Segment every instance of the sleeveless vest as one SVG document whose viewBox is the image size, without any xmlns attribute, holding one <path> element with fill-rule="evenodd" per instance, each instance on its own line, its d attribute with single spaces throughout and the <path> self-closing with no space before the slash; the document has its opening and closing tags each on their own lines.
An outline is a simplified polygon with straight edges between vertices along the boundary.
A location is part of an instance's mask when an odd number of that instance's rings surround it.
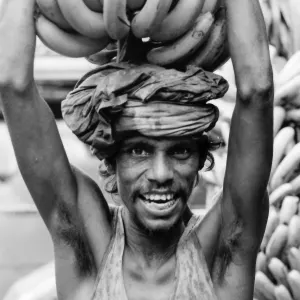
<svg viewBox="0 0 300 300">
<path fill-rule="evenodd" d="M 217 300 L 214 290 L 212 282 L 204 256 L 201 247 L 200 243 L 195 231 L 200 222 L 200 217 L 193 215 L 189 221 L 179 241 L 176 251 L 176 265 L 175 278 L 176 284 L 173 292 L 168 300 Z M 122 261 L 125 243 L 124 227 L 122 217 L 122 207 L 112 208 L 113 215 L 114 233 L 104 258 L 97 278 L 96 285 L 92 300 L 131 300 L 127 298 L 123 278 L 122 265 Z"/>
</svg>

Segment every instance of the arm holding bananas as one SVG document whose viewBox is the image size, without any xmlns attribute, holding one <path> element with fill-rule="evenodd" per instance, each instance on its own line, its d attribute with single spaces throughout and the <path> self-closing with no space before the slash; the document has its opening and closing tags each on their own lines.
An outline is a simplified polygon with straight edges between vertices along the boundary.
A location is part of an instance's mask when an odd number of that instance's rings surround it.
<svg viewBox="0 0 300 300">
<path fill-rule="evenodd" d="M 228 39 L 237 85 L 237 100 L 231 124 L 228 153 L 228 157 L 223 190 L 223 197 L 216 209 L 220 217 L 220 226 L 219 249 L 216 254 L 215 268 L 218 275 L 222 274 L 223 283 L 217 288 L 220 299 L 253 299 L 254 267 L 257 253 L 264 231 L 268 212 L 268 198 L 266 194 L 267 185 L 271 168 L 273 144 L 273 81 L 265 26 L 258 0 L 224 0 L 227 8 Z M 227 261 L 223 258 L 228 257 Z"/>
<path fill-rule="evenodd" d="M 100 245 L 95 251 L 99 256 L 94 258 L 96 265 L 101 259 L 105 248 L 109 240 L 110 227 L 106 227 L 108 223 L 107 217 L 108 206 L 96 184 L 76 169 L 70 166 L 52 114 L 46 103 L 39 93 L 33 77 L 33 68 L 36 37 L 34 19 L 34 10 L 35 0 L 2 0 L 0 7 L 0 98 L 0 106 L 9 129 L 20 170 L 40 213 L 52 236 L 57 257 L 56 264 L 58 270 L 57 281 L 57 286 L 60 299 L 66 299 L 66 295 L 70 295 L 74 288 L 80 288 L 82 277 L 89 278 L 94 270 L 87 259 L 82 264 L 72 263 L 78 259 L 78 244 L 80 240 L 74 238 L 71 246 L 67 241 L 60 238 L 58 228 L 70 228 L 73 223 L 73 233 L 77 234 L 77 227 L 81 214 L 85 215 L 85 209 L 79 209 L 78 200 L 84 189 L 85 207 L 90 207 L 89 200 L 96 195 L 98 200 L 97 205 L 91 209 L 98 209 L 97 219 L 89 218 L 90 223 L 84 226 L 88 231 L 91 224 L 100 228 L 97 232 L 96 240 L 100 240 Z"/>
</svg>

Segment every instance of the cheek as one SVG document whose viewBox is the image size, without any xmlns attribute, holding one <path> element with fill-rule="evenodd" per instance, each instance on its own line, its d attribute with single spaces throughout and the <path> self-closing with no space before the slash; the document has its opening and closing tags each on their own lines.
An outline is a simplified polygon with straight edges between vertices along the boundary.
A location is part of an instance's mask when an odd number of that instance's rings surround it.
<svg viewBox="0 0 300 300">
<path fill-rule="evenodd" d="M 136 163 L 131 161 L 127 159 L 119 159 L 118 161 L 117 159 L 116 170 L 116 175 L 118 190 L 121 197 L 125 202 L 128 197 L 132 196 L 133 191 L 134 192 L 135 188 L 144 172 L 147 167 L 144 163 Z"/>
<path fill-rule="evenodd" d="M 178 168 L 180 169 L 180 173 L 185 177 L 193 177 L 197 173 L 199 169 L 199 165 L 200 161 L 198 155 L 192 155 L 188 160 L 178 164 L 177 167 Z"/>
<path fill-rule="evenodd" d="M 196 157 L 191 159 L 187 162 L 178 166 L 177 171 L 178 177 L 181 182 L 184 181 L 184 183 L 189 190 L 193 189 L 195 180 L 199 170 L 199 159 Z"/>
</svg>

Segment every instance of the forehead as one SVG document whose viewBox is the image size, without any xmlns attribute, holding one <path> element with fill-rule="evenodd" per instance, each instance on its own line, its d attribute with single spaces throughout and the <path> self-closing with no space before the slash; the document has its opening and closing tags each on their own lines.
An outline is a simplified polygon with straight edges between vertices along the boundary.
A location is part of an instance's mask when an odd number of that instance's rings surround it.
<svg viewBox="0 0 300 300">
<path fill-rule="evenodd" d="M 123 147 L 136 145 L 141 144 L 149 145 L 156 148 L 169 148 L 174 146 L 185 145 L 195 146 L 198 144 L 197 140 L 193 139 L 189 137 L 174 138 L 160 137 L 149 137 L 138 135 L 123 139 L 122 144 Z"/>
</svg>

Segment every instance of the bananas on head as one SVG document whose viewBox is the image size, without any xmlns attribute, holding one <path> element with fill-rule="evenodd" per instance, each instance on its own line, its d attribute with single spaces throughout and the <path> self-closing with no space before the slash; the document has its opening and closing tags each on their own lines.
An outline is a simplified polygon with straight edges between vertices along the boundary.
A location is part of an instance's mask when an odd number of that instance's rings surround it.
<svg viewBox="0 0 300 300">
<path fill-rule="evenodd" d="M 60 54 L 72 57 L 85 57 L 91 62 L 98 64 L 108 63 L 117 58 L 122 59 L 123 55 L 116 55 L 126 47 L 134 52 L 140 50 L 129 45 L 133 38 L 145 44 L 142 56 L 146 62 L 167 67 L 182 67 L 192 64 L 210 71 L 214 71 L 229 58 L 229 54 L 226 36 L 226 15 L 222 0 L 35 0 L 42 15 L 36 21 L 37 34 L 45 45 Z M 118 48 L 112 50 L 106 47 L 118 44 Z M 134 54 L 124 57 L 142 57 Z"/>
</svg>

